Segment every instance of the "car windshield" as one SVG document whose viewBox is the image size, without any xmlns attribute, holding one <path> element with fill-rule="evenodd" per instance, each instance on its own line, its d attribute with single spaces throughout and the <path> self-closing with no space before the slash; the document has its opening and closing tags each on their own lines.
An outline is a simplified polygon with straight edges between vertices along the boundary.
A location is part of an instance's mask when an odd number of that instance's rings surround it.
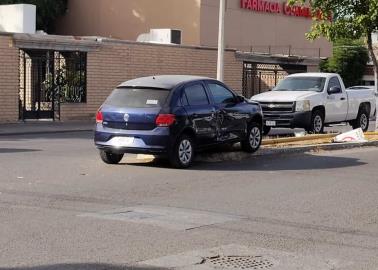
<svg viewBox="0 0 378 270">
<path fill-rule="evenodd" d="M 317 77 L 288 77 L 280 82 L 273 90 L 274 91 L 312 91 L 321 92 L 323 91 L 326 79 L 325 78 Z"/>
<path fill-rule="evenodd" d="M 144 108 L 161 107 L 165 102 L 169 94 L 169 90 L 162 89 L 140 88 L 116 88 L 109 96 L 104 103 L 104 105 L 111 105 L 109 106 L 124 108 L 124 107 L 139 108 Z"/>
</svg>

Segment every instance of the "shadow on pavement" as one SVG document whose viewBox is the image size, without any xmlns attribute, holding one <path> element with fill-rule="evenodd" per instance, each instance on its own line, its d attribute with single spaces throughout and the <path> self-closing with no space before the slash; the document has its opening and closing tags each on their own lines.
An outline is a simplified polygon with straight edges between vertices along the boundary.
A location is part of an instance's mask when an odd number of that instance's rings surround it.
<svg viewBox="0 0 378 270">
<path fill-rule="evenodd" d="M 0 142 L 3 141 L 9 142 L 18 141 L 40 140 L 42 139 L 47 140 L 66 139 L 73 138 L 71 139 L 76 139 L 93 140 L 95 134 L 91 131 L 77 131 L 71 132 L 73 131 L 69 132 L 50 133 L 32 134 L 28 134 L 6 135 L 0 135 Z"/>
<path fill-rule="evenodd" d="M 306 154 L 286 154 L 288 155 L 266 156 L 258 156 L 248 159 L 240 161 L 225 161 L 211 164 L 207 163 L 196 163 L 193 169 L 196 170 L 206 170 L 229 171 L 289 171 L 293 170 L 297 171 L 304 170 L 320 170 L 341 168 L 361 166 L 367 164 L 367 163 L 362 162 L 357 158 L 325 156 Z"/>
<path fill-rule="evenodd" d="M 11 148 L 0 148 L 0 154 L 5 153 L 17 153 L 34 152 L 38 152 L 43 150 L 37 149 L 27 149 Z"/>
<path fill-rule="evenodd" d="M 287 171 L 316 170 L 320 170 L 341 168 L 361 166 L 368 163 L 362 162 L 357 158 L 326 156 L 313 155 L 303 153 L 305 154 L 290 154 L 282 155 L 284 154 L 273 156 L 272 155 L 266 156 L 257 156 L 239 161 L 216 161 L 212 162 L 200 161 L 194 163 L 192 167 L 187 170 L 199 171 L 203 170 L 210 171 Z M 120 166 L 126 166 L 124 165 L 143 167 L 153 167 L 157 168 L 170 169 L 174 170 L 170 165 L 168 161 L 164 159 L 158 159 L 154 161 L 146 163 L 121 163 Z"/>
<path fill-rule="evenodd" d="M 106 264 L 93 264 L 89 263 L 87 264 L 58 264 L 50 265 L 38 266 L 26 267 L 4 268 L 0 267 L 0 270 L 165 270 L 162 268 L 149 267 L 137 266 L 125 266 Z"/>
</svg>

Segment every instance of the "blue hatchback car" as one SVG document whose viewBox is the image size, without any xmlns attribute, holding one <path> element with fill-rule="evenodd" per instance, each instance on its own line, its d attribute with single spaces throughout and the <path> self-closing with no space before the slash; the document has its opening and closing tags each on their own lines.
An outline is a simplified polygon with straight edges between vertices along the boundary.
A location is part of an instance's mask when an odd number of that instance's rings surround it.
<svg viewBox="0 0 378 270">
<path fill-rule="evenodd" d="M 167 157 L 175 168 L 186 168 L 191 165 L 195 152 L 203 149 L 221 144 L 241 142 L 242 149 L 251 153 L 257 151 L 261 145 L 262 135 L 262 111 L 259 104 L 251 102 L 236 94 L 221 82 L 213 79 L 202 77 L 178 75 L 166 75 L 160 76 L 139 78 L 122 83 L 110 94 L 97 113 L 96 119 L 95 143 L 100 152 L 100 157 L 107 164 L 118 164 L 125 153 L 148 154 Z"/>
</svg>

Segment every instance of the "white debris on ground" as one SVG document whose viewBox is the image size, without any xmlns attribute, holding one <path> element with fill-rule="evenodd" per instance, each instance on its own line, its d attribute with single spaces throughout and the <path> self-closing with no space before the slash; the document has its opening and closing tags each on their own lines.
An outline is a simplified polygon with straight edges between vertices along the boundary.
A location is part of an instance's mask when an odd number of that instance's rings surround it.
<svg viewBox="0 0 378 270">
<path fill-rule="evenodd" d="M 357 129 L 343 133 L 335 137 L 333 140 L 334 143 L 348 143 L 346 142 L 358 143 L 367 142 L 367 140 L 361 128 Z"/>
</svg>

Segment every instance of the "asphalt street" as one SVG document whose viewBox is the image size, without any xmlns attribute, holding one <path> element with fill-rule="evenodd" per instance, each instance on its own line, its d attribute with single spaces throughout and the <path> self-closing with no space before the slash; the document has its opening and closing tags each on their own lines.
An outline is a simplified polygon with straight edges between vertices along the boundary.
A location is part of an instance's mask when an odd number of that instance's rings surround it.
<svg viewBox="0 0 378 270">
<path fill-rule="evenodd" d="M 73 133 L 0 137 L 0 269 L 36 270 L 122 269 L 132 267 L 139 270 L 136 263 L 169 255 L 229 245 L 238 245 L 311 257 L 326 262 L 330 269 L 378 269 L 378 148 L 368 148 L 306 154 L 257 156 L 246 160 L 215 163 L 197 162 L 191 170 L 172 170 L 164 160 L 146 164 L 128 163 L 112 166 L 102 163 L 93 144 L 90 131 Z"/>
</svg>

